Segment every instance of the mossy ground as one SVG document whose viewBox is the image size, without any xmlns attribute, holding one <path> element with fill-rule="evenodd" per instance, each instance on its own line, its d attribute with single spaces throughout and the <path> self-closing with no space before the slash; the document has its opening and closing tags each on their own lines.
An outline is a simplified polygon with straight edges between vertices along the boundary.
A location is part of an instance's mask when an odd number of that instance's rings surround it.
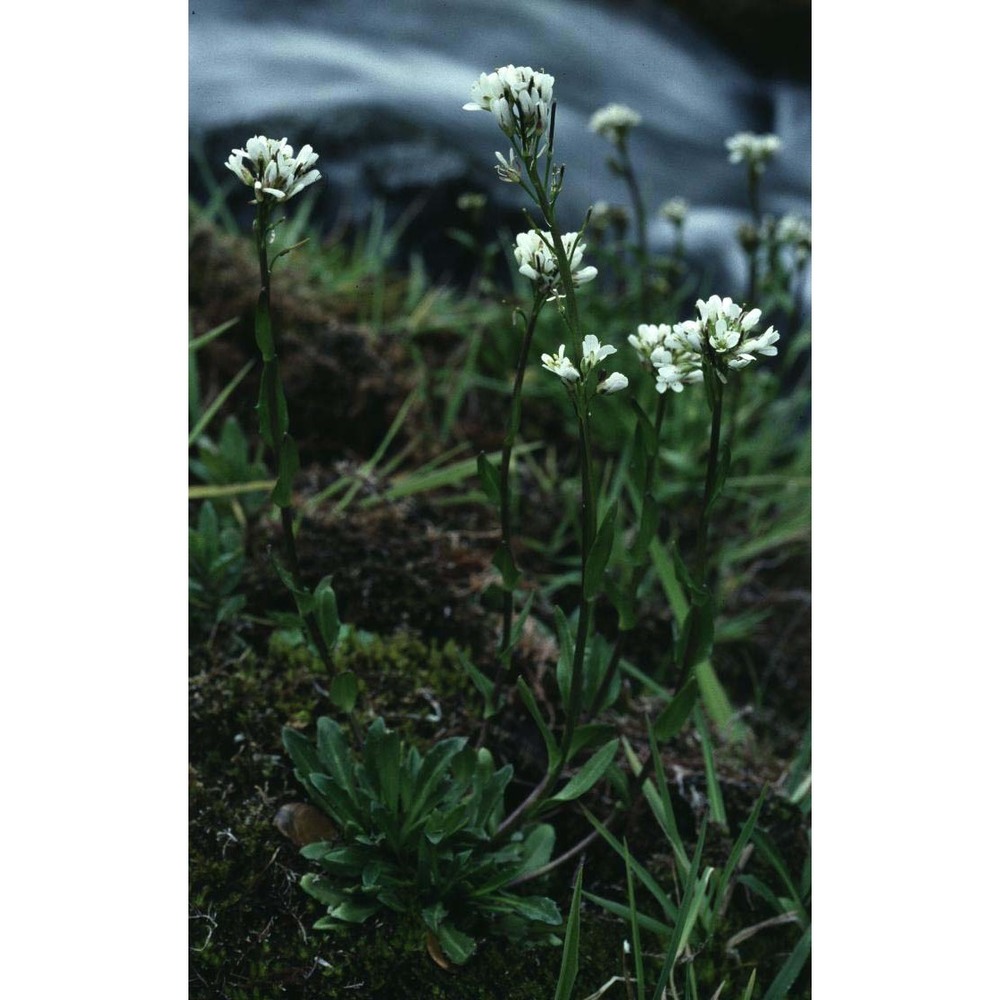
<svg viewBox="0 0 1000 1000">
<path fill-rule="evenodd" d="M 335 997 L 550 1000 L 562 956 L 558 947 L 528 948 L 486 938 L 465 967 L 438 968 L 413 930 L 376 919 L 332 933 L 311 930 L 323 909 L 297 886 L 310 866 L 272 824 L 280 805 L 304 799 L 280 742 L 285 724 L 310 733 L 319 715 L 336 713 L 327 696 L 330 678 L 295 636 L 266 624 L 268 614 L 292 608 L 269 560 L 278 537 L 274 521 L 259 515 L 247 525 L 247 565 L 241 590 L 248 600 L 240 615 L 213 630 L 191 620 L 190 807 L 191 996 L 197 1000 Z M 457 651 L 491 673 L 496 639 L 495 572 L 489 564 L 496 540 L 493 512 L 432 494 L 406 500 L 383 499 L 380 482 L 369 483 L 365 503 L 338 514 L 327 504 L 304 513 L 298 535 L 303 574 L 313 582 L 331 573 L 342 618 L 356 630 L 338 649 L 338 663 L 358 675 L 367 717 L 378 715 L 419 745 L 450 735 L 476 736 L 482 706 Z M 705 862 L 721 866 L 761 787 L 779 782 L 797 750 L 809 709 L 808 554 L 800 548 L 779 554 L 742 575 L 727 600 L 732 613 L 767 606 L 768 618 L 737 642 L 720 641 L 715 654 L 720 678 L 736 704 L 750 706 L 743 716 L 752 738 L 715 749 L 730 829 L 711 829 Z M 341 306 L 293 272 L 274 298 L 289 334 L 284 342 L 293 427 L 306 460 L 296 488 L 302 501 L 372 452 L 413 386 L 400 343 L 351 325 Z M 192 313 L 196 331 L 239 315 L 241 326 L 205 353 L 203 385 L 219 387 L 252 355 L 253 268 L 244 245 L 198 222 L 192 240 Z M 743 988 L 752 966 L 766 984 L 798 939 L 794 926 L 768 928 L 727 954 L 725 938 L 772 915 L 755 897 L 738 888 L 716 945 L 696 958 L 706 997 L 725 978 L 731 991 Z M 689 732 L 664 747 L 675 810 L 684 838 L 693 844 L 705 809 L 705 771 L 700 743 Z M 586 902 L 577 995 L 582 997 L 621 972 L 622 921 Z M 549 622 L 553 595 L 540 592 L 517 657 L 547 712 L 555 716 L 554 645 L 540 622 Z M 532 724 L 514 709 L 490 737 L 497 755 L 515 764 L 514 800 L 537 778 L 544 754 Z M 809 854 L 808 821 L 780 795 L 770 793 L 760 819 L 796 878 Z M 621 829 L 632 851 L 666 887 L 676 878 L 668 850 L 657 825 L 640 810 Z M 664 655 L 663 633 L 671 626 L 660 601 L 650 600 L 625 655 L 655 670 Z M 624 870 L 619 857 L 596 843 L 586 854 L 586 888 L 599 896 L 625 901 Z M 464 408 L 455 435 L 489 448 L 499 443 L 494 394 Z M 557 853 L 591 831 L 579 812 L 557 817 Z M 554 872 L 540 886 L 567 912 L 573 873 L 572 863 Z M 643 697 L 634 686 L 629 695 L 638 723 L 615 715 L 639 751 L 644 750 Z M 249 431 L 254 427 L 252 378 L 233 397 L 228 408 Z M 398 445 L 413 444 L 414 461 L 434 454 L 420 421 L 404 428 Z M 529 496 L 522 509 L 535 537 L 545 537 L 547 512 Z M 601 816 L 612 805 L 597 789 L 585 802 Z M 753 856 L 746 873 L 773 882 L 775 875 Z M 790 996 L 808 998 L 808 965 Z M 639 908 L 657 916 L 655 902 L 643 892 Z M 607 995 L 623 996 L 620 984 Z"/>
</svg>

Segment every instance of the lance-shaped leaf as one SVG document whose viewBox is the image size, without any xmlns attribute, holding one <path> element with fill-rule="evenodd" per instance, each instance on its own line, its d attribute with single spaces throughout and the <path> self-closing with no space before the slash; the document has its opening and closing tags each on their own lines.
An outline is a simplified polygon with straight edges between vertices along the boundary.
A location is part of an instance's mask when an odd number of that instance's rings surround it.
<svg viewBox="0 0 1000 1000">
<path fill-rule="evenodd" d="M 520 696 L 539 730 L 545 744 L 548 757 L 548 775 L 553 774 L 559 764 L 559 751 L 554 736 L 542 717 L 536 701 L 533 694 L 523 678 L 519 677 L 517 681 L 517 689 Z"/>
<path fill-rule="evenodd" d="M 596 752 L 557 794 L 552 797 L 552 801 L 563 802 L 571 801 L 579 797 L 588 791 L 602 778 L 613 761 L 618 747 L 618 741 L 616 737 L 607 743 Z"/>
<path fill-rule="evenodd" d="M 286 433 L 282 439 L 278 467 L 278 477 L 271 495 L 273 502 L 280 507 L 289 507 L 292 502 L 292 486 L 294 478 L 299 469 L 299 459 L 298 450 L 293 438 Z"/>
<path fill-rule="evenodd" d="M 593 600 L 601 591 L 604 571 L 612 550 L 617 512 L 617 501 L 609 507 L 601 524 L 587 557 L 583 584 L 584 600 Z"/>
<path fill-rule="evenodd" d="M 580 931 L 580 909 L 582 886 L 582 875 L 583 869 L 581 865 L 577 872 L 570 912 L 567 922 L 560 973 L 554 1000 L 570 1000 L 577 976 L 579 961 Z"/>
<path fill-rule="evenodd" d="M 488 500 L 498 507 L 501 502 L 500 481 L 499 474 L 484 452 L 480 452 L 477 459 L 477 468 L 481 486 Z"/>
<path fill-rule="evenodd" d="M 675 736 L 681 731 L 693 708 L 698 694 L 698 684 L 696 678 L 690 678 L 676 694 L 657 719 L 654 725 L 654 732 L 657 740 L 668 740 Z"/>
</svg>

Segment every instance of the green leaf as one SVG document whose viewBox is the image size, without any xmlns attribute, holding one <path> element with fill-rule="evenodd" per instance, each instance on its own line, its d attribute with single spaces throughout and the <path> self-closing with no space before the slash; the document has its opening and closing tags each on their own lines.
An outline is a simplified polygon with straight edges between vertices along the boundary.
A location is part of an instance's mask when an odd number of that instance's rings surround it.
<svg viewBox="0 0 1000 1000">
<path fill-rule="evenodd" d="M 480 452 L 477 459 L 477 468 L 481 486 L 488 500 L 499 507 L 501 503 L 500 480 L 499 473 L 488 458 L 485 452 Z"/>
<path fill-rule="evenodd" d="M 754 830 L 768 789 L 766 784 L 757 799 L 753 808 L 730 852 L 718 882 L 718 889 L 713 910 L 713 923 L 718 923 L 727 901 L 727 893 L 729 882 L 735 870 L 741 856 Z"/>
<path fill-rule="evenodd" d="M 548 774 L 552 775 L 559 763 L 559 751 L 555 738 L 543 719 L 533 694 L 522 677 L 518 677 L 516 684 L 519 694 L 541 734 L 546 747 L 548 758 Z"/>
<path fill-rule="evenodd" d="M 258 405 L 259 431 L 262 439 L 272 451 L 276 450 L 277 444 L 288 430 L 288 419 L 287 404 L 279 378 L 276 361 L 267 361 L 263 367 Z"/>
<path fill-rule="evenodd" d="M 731 463 L 731 450 L 728 444 L 723 444 L 720 449 L 718 464 L 716 468 L 712 489 L 706 512 L 713 506 L 722 493 L 727 479 Z"/>
<path fill-rule="evenodd" d="M 559 978 L 553 1000 L 570 1000 L 578 973 L 580 936 L 580 909 L 583 867 L 582 863 L 577 872 L 570 912 L 568 919 Z"/>
<path fill-rule="evenodd" d="M 810 953 L 811 947 L 811 927 L 808 927 L 782 967 L 764 996 L 763 1000 L 780 1000 L 785 997 L 801 971 Z"/>
<path fill-rule="evenodd" d="M 531 897 L 512 897 L 511 904 L 514 911 L 520 916 L 527 920 L 557 926 L 562 923 L 562 916 L 557 905 L 552 899 L 542 896 L 535 896 Z"/>
<path fill-rule="evenodd" d="M 752 970 L 752 971 L 746 987 L 745 988 L 741 1000 L 752 1000 L 752 998 L 756 982 L 756 968 Z"/>
<path fill-rule="evenodd" d="M 365 769 L 369 777 L 379 790 L 380 800 L 391 814 L 395 813 L 398 804 L 400 771 L 400 738 L 398 732 L 387 730 L 383 719 L 379 717 L 371 725 L 366 736 L 363 754 Z"/>
<path fill-rule="evenodd" d="M 693 713 L 696 728 L 701 741 L 706 773 L 706 784 L 711 818 L 715 823 L 723 828 L 727 828 L 727 821 L 722 794 L 715 768 L 713 751 L 710 732 L 701 709 L 696 706 Z"/>
<path fill-rule="evenodd" d="M 556 605 L 555 614 L 559 644 L 559 657 L 557 663 L 556 673 L 557 685 L 564 705 L 568 704 L 571 685 L 571 679 L 575 650 L 575 645 L 567 619 L 561 608 Z"/>
<path fill-rule="evenodd" d="M 519 641 L 531 608 L 535 593 L 531 592 L 528 596 L 524 607 L 513 625 L 512 629 L 510 642 L 506 648 L 500 651 L 500 657 L 502 658 L 510 654 Z"/>
<path fill-rule="evenodd" d="M 335 907 L 344 902 L 347 897 L 342 891 L 336 889 L 328 877 L 311 873 L 302 876 L 299 884 L 304 891 L 325 905 Z"/>
<path fill-rule="evenodd" d="M 611 740 L 595 753 L 560 791 L 552 797 L 552 801 L 559 802 L 567 802 L 575 800 L 588 791 L 602 778 L 616 755 L 618 744 L 618 738 Z"/>
<path fill-rule="evenodd" d="M 317 620 L 324 643 L 331 652 L 336 645 L 340 635 L 341 623 L 339 617 L 336 596 L 331 585 L 331 577 L 327 576 L 323 578 L 317 586 L 314 593 L 314 608 Z"/>
<path fill-rule="evenodd" d="M 481 672 L 471 660 L 466 652 L 460 649 L 458 653 L 459 662 L 468 674 L 476 689 L 484 699 L 485 704 L 484 713 L 484 719 L 489 719 L 497 713 L 498 709 L 494 702 L 494 683 Z"/>
<path fill-rule="evenodd" d="M 633 562 L 642 565 L 649 559 L 649 546 L 658 526 L 660 510 L 652 494 L 648 492 L 643 498 L 639 528 L 632 546 Z"/>
<path fill-rule="evenodd" d="M 285 726 L 282 731 L 282 742 L 294 764 L 296 775 L 300 782 L 308 788 L 310 787 L 309 774 L 321 770 L 320 760 L 312 743 L 303 735 L 290 727 Z"/>
<path fill-rule="evenodd" d="M 346 713 L 353 711 L 358 695 L 358 681 L 354 673 L 348 671 L 337 675 L 332 681 L 330 687 L 330 698 L 333 704 L 342 711 Z"/>
<path fill-rule="evenodd" d="M 317 720 L 317 735 L 318 761 L 310 770 L 320 771 L 319 762 L 332 777 L 352 798 L 356 799 L 353 793 L 353 759 L 340 725 L 330 717 L 324 716 Z"/>
<path fill-rule="evenodd" d="M 613 546 L 618 505 L 616 501 L 609 508 L 599 528 L 586 560 L 583 584 L 583 595 L 585 600 L 591 601 L 601 592 L 604 572 Z"/>
<path fill-rule="evenodd" d="M 555 829 L 549 824 L 538 824 L 525 839 L 522 849 L 522 866 L 519 872 L 521 874 L 540 868 L 549 862 L 555 842 Z"/>
<path fill-rule="evenodd" d="M 698 693 L 698 686 L 696 678 L 690 678 L 676 694 L 657 719 L 654 726 L 654 733 L 658 741 L 664 741 L 672 738 L 680 732 L 687 720 L 695 703 Z"/>
<path fill-rule="evenodd" d="M 360 829 L 366 831 L 369 827 L 368 818 L 364 815 L 349 791 L 330 776 L 319 772 L 314 772 L 308 776 L 310 786 L 317 792 L 324 810 L 343 828 L 352 823 Z"/>
<path fill-rule="evenodd" d="M 492 559 L 492 564 L 500 571 L 503 581 L 504 590 L 514 590 L 521 576 L 512 557 L 509 547 L 506 543 L 502 543 L 496 551 Z"/>
<path fill-rule="evenodd" d="M 645 997 L 645 976 L 641 940 L 635 896 L 631 854 L 628 849 L 627 840 L 623 838 L 623 846 L 625 855 L 627 890 L 629 905 L 632 946 L 636 973 L 636 981 L 639 997 Z"/>
<path fill-rule="evenodd" d="M 595 723 L 590 723 L 577 727 L 574 732 L 567 760 L 572 760 L 580 750 L 590 748 L 607 742 L 615 733 L 615 727 L 609 724 Z"/>
<path fill-rule="evenodd" d="M 337 920 L 352 923 L 362 923 L 382 908 L 380 903 L 364 903 L 359 901 L 349 900 L 342 903 L 330 912 L 330 916 Z M 319 922 L 313 927 L 320 927 Z"/>
<path fill-rule="evenodd" d="M 282 440 L 279 459 L 278 478 L 271 495 L 272 501 L 279 507 L 290 507 L 292 502 L 292 486 L 294 478 L 299 469 L 299 459 L 298 450 L 293 438 L 286 433 Z"/>
<path fill-rule="evenodd" d="M 446 921 L 439 926 L 437 936 L 443 950 L 449 959 L 457 965 L 464 964 L 474 952 L 476 947 L 475 940 L 457 929 Z"/>
<path fill-rule="evenodd" d="M 261 352 L 264 362 L 271 363 L 275 357 L 275 348 L 271 323 L 268 292 L 262 289 L 259 295 L 255 315 L 255 337 L 258 348 Z"/>
<path fill-rule="evenodd" d="M 428 810 L 428 803 L 432 803 L 430 809 L 436 804 L 434 797 L 443 776 L 452 760 L 464 747 L 467 741 L 465 737 L 452 737 L 437 744 L 429 751 L 420 769 L 414 786 L 413 801 L 405 830 L 410 829 Z"/>
</svg>

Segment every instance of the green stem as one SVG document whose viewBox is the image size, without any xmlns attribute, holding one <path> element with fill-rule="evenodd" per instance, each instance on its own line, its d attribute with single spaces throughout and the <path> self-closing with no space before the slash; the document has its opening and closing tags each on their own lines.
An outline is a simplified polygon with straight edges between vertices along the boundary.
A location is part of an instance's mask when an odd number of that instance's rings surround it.
<svg viewBox="0 0 1000 1000">
<path fill-rule="evenodd" d="M 499 472 L 500 492 L 501 546 L 507 550 L 511 563 L 515 565 L 512 543 L 510 469 L 512 453 L 520 423 L 522 387 L 531 345 L 538 317 L 544 303 L 545 295 L 536 292 L 531 315 L 527 322 L 522 340 L 516 367 L 511 399 L 511 408 L 506 435 L 504 439 Z M 501 651 L 507 650 L 511 640 L 513 617 L 513 591 L 505 588 L 503 598 L 503 614 Z M 501 661 L 498 678 L 503 670 L 503 662 Z M 511 659 L 508 655 L 508 666 Z"/>
<path fill-rule="evenodd" d="M 698 526 L 695 571 L 695 578 L 699 585 L 705 585 L 707 574 L 707 539 L 709 523 L 709 513 L 717 476 L 725 384 L 718 382 L 713 408 L 710 441 L 706 470 L 704 491 Z M 715 371 L 709 370 L 706 374 L 706 378 L 715 378 Z"/>
<path fill-rule="evenodd" d="M 290 436 L 280 428 L 279 411 L 282 391 L 277 369 L 277 354 L 275 342 L 270 339 L 270 351 L 262 350 L 265 366 L 274 365 L 275 377 L 263 380 L 270 422 L 271 451 L 275 469 L 279 469 L 283 437 Z M 269 226 L 270 206 L 266 201 L 258 204 L 256 223 L 256 235 L 261 286 L 258 301 L 258 313 L 265 315 L 269 338 L 273 338 L 270 310 L 270 269 L 267 258 L 267 238 Z M 302 578 L 294 533 L 294 517 L 291 506 L 281 506 L 281 515 L 283 549 L 290 576 L 297 590 L 306 591 Z M 301 617 L 326 669 L 334 676 L 338 671 L 324 639 L 314 614 L 310 612 Z M 361 731 L 353 712 L 348 715 L 355 743 L 360 747 L 363 742 Z"/>
<path fill-rule="evenodd" d="M 623 138 L 618 147 L 621 157 L 622 170 L 629 190 L 636 222 L 637 243 L 640 283 L 640 305 L 644 323 L 650 314 L 650 294 L 648 268 L 649 259 L 646 216 L 645 209 L 635 172 L 627 148 L 627 143 Z"/>
<path fill-rule="evenodd" d="M 596 535 L 596 495 L 593 479 L 591 443 L 589 421 L 589 402 L 584 391 L 579 390 L 576 400 L 580 436 L 582 501 L 581 506 L 582 536 L 581 563 L 581 598 L 566 720 L 560 750 L 561 766 L 567 761 L 573 735 L 581 713 L 584 664 L 594 600 L 584 597 L 588 558 Z"/>
<path fill-rule="evenodd" d="M 642 525 L 646 519 L 648 505 L 654 502 L 652 495 L 652 487 L 659 455 L 659 444 L 666 407 L 666 393 L 661 393 L 658 399 L 654 428 L 655 451 L 648 458 L 644 480 L 638 524 Z M 603 701 L 612 682 L 622 655 L 623 637 L 635 627 L 633 623 L 626 627 L 620 627 L 615 642 L 609 662 L 594 700 L 594 705 L 599 706 Z M 626 600 L 633 605 L 646 567 L 636 562 L 632 569 L 627 586 Z"/>
</svg>

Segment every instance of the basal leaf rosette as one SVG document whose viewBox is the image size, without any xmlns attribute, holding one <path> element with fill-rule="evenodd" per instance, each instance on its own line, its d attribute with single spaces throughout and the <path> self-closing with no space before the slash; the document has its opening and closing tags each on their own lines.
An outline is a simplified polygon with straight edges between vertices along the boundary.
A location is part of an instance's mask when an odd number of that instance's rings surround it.
<svg viewBox="0 0 1000 1000">
<path fill-rule="evenodd" d="M 317 863 L 321 872 L 304 875 L 300 885 L 328 909 L 314 927 L 326 930 L 389 912 L 432 933 L 451 962 L 464 963 L 475 950 L 477 934 L 487 932 L 519 940 L 562 923 L 557 905 L 545 896 L 521 896 L 507 887 L 515 878 L 545 865 L 551 857 L 555 834 L 550 824 L 530 824 L 504 842 L 492 843 L 504 811 L 504 793 L 513 773 L 510 765 L 497 769 L 488 750 L 469 747 L 465 738 L 455 737 L 438 742 L 423 755 L 416 747 L 403 747 L 398 733 L 387 730 L 381 718 L 370 726 L 360 760 L 351 752 L 337 722 L 326 717 L 318 721 L 316 743 L 287 727 L 282 738 L 294 764 L 296 776 L 340 830 L 339 843 L 323 841 L 303 847 L 302 855 Z"/>
</svg>

